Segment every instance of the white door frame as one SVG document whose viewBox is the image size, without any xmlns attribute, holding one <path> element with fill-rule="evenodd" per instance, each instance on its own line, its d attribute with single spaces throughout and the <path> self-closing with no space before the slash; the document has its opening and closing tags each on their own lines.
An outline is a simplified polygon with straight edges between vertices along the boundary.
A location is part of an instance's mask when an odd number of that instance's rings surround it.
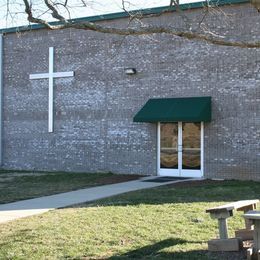
<svg viewBox="0 0 260 260">
<path fill-rule="evenodd" d="M 160 122 L 158 122 L 157 127 L 157 175 L 162 176 L 186 177 L 203 177 L 204 173 L 204 125 L 202 121 L 201 124 L 201 154 L 200 159 L 201 157 L 201 169 L 199 170 L 182 169 L 182 122 L 178 122 L 178 169 L 161 169 L 160 166 Z"/>
</svg>

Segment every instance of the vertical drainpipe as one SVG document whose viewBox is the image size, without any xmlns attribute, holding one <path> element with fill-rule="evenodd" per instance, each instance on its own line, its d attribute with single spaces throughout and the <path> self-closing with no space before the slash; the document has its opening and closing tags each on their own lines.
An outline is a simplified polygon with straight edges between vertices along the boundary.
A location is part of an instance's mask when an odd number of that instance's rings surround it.
<svg viewBox="0 0 260 260">
<path fill-rule="evenodd" d="M 3 148 L 2 150 L 3 144 L 2 138 L 3 140 L 3 36 L 4 35 L 0 34 L 0 166 L 2 166 L 3 162 Z"/>
</svg>

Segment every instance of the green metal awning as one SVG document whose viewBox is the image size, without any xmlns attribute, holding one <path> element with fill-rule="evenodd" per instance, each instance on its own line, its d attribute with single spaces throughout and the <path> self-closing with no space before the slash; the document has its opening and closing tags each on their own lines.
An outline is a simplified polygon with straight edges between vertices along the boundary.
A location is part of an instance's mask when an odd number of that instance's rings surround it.
<svg viewBox="0 0 260 260">
<path fill-rule="evenodd" d="M 211 122 L 211 97 L 188 97 L 186 98 L 161 98 L 149 99 L 145 105 L 141 109 L 134 117 L 133 122 L 176 122 L 180 121 L 185 122 Z"/>
</svg>

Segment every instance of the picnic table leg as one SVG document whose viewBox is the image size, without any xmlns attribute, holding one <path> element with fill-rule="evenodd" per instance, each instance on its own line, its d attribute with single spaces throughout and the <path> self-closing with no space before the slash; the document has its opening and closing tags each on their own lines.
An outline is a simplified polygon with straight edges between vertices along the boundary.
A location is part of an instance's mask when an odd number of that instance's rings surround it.
<svg viewBox="0 0 260 260">
<path fill-rule="evenodd" d="M 254 251 L 257 255 L 259 253 L 260 247 L 260 221 L 254 221 L 255 228 L 254 231 Z"/>
<path fill-rule="evenodd" d="M 228 239 L 228 231 L 227 222 L 227 218 L 218 218 L 218 222 L 219 230 L 220 239 Z"/>
<path fill-rule="evenodd" d="M 246 230 L 252 230 L 253 228 L 253 226 L 252 228 L 253 224 L 251 220 L 245 219 L 245 226 Z"/>
<path fill-rule="evenodd" d="M 253 221 L 245 218 L 245 226 L 246 230 L 253 230 Z M 246 214 L 247 211 L 251 210 L 255 210 L 257 205 L 255 204 L 253 204 L 249 206 L 245 208 L 244 208 L 243 212 L 244 210 L 244 214 Z"/>
</svg>

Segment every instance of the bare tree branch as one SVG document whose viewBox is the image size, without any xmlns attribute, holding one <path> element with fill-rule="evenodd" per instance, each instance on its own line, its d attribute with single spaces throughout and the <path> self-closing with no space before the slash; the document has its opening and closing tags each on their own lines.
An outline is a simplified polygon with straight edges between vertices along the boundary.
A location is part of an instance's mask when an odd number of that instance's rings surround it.
<svg viewBox="0 0 260 260">
<path fill-rule="evenodd" d="M 44 1 L 46 5 L 52 12 L 52 14 L 53 18 L 54 18 L 62 22 L 66 22 L 65 23 L 67 22 L 65 18 L 61 15 L 59 13 L 55 7 L 54 7 L 53 3 L 49 0 L 44 0 Z"/>
<path fill-rule="evenodd" d="M 27 15 L 27 20 L 30 22 L 35 23 L 42 24 L 47 27 L 47 28 L 52 29 L 52 26 L 46 21 L 42 19 L 36 18 L 34 17 L 32 13 L 31 8 L 32 7 L 31 4 L 29 4 L 28 0 L 23 0 L 23 1 L 25 5 L 25 11 Z"/>
<path fill-rule="evenodd" d="M 203 33 L 197 30 L 191 29 L 191 27 L 185 29 L 185 30 L 174 28 L 175 27 L 159 26 L 145 25 L 141 24 L 141 26 L 137 28 L 123 28 L 109 27 L 92 22 L 83 22 L 79 23 L 67 20 L 62 16 L 58 12 L 50 0 L 44 0 L 49 9 L 52 11 L 52 16 L 62 22 L 58 25 L 53 25 L 45 20 L 34 17 L 32 13 L 32 7 L 27 0 L 23 0 L 26 8 L 25 9 L 27 16 L 28 21 L 35 23 L 41 24 L 48 28 L 48 29 L 55 30 L 68 28 L 72 28 L 85 30 L 89 30 L 103 33 L 114 34 L 125 36 L 133 35 L 133 36 L 154 34 L 163 33 L 190 40 L 195 40 L 204 41 L 212 44 L 224 46 L 230 46 L 244 48 L 260 48 L 260 41 L 238 41 L 230 39 L 226 37 L 220 36 L 210 31 L 204 31 Z M 177 0 L 171 0 L 171 4 L 174 4 L 178 9 L 178 4 Z M 187 24 L 191 22 L 186 20 Z"/>
<path fill-rule="evenodd" d="M 83 0 L 81 0 L 81 1 L 83 5 L 83 6 L 87 7 L 87 5 L 85 1 Z"/>
<path fill-rule="evenodd" d="M 205 7 L 204 8 L 204 13 L 198 23 L 197 29 L 200 29 L 203 22 L 206 17 L 209 13 L 209 8 L 208 1 L 205 3 L 207 3 Z"/>
<path fill-rule="evenodd" d="M 71 14 L 69 9 L 67 5 L 67 1 L 63 4 L 64 3 L 59 3 L 59 2 L 54 4 L 54 6 L 56 6 L 60 5 L 64 8 L 65 8 L 68 14 L 70 20 L 71 18 Z M 67 23 L 67 20 L 66 21 Z"/>
</svg>

